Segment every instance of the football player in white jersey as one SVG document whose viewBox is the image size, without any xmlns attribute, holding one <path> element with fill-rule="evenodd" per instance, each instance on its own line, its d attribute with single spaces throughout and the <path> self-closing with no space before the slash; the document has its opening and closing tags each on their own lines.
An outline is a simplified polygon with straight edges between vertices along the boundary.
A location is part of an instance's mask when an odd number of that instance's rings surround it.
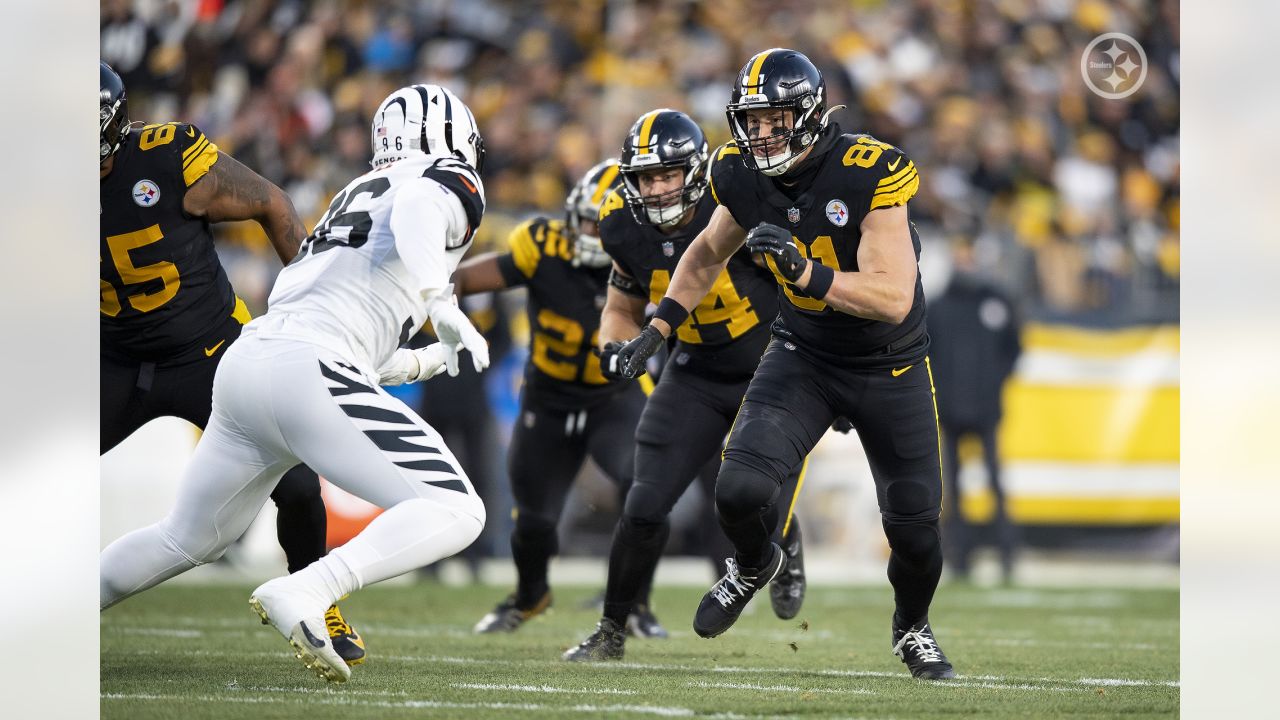
<svg viewBox="0 0 1280 720">
<path fill-rule="evenodd" d="M 379 386 L 424 380 L 442 371 L 457 374 L 460 350 L 467 350 L 477 371 L 488 365 L 488 345 L 456 305 L 449 280 L 481 220 L 485 201 L 479 173 L 485 151 L 471 111 L 453 93 L 436 85 L 417 85 L 398 90 L 383 102 L 372 121 L 373 168 L 340 192 L 271 291 L 268 313 L 250 323 L 222 360 L 214 382 L 212 416 L 183 478 L 174 510 L 164 520 L 118 539 L 103 551 L 99 565 L 102 609 L 217 557 L 249 526 L 284 471 L 302 461 L 341 488 L 386 510 L 355 538 L 299 572 L 268 581 L 252 592 L 250 606 L 289 641 L 299 659 L 326 680 L 343 682 L 351 670 L 334 651 L 324 625 L 324 612 L 334 601 L 354 591 L 453 555 L 472 543 L 484 527 L 485 509 L 462 468 L 436 431 L 408 407 Z M 429 318 L 441 342 L 416 350 L 399 348 Z"/>
</svg>

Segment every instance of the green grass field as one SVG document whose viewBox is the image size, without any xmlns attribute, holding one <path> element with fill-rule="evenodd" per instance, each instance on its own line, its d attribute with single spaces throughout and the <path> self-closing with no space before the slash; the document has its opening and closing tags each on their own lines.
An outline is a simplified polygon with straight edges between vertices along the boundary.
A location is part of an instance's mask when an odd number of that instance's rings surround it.
<svg viewBox="0 0 1280 720">
<path fill-rule="evenodd" d="M 507 637 L 473 636 L 470 627 L 505 591 L 494 587 L 454 588 L 427 583 L 366 589 L 344 603 L 344 614 L 365 636 L 371 657 L 345 685 L 327 686 L 293 658 L 285 640 L 259 623 L 246 604 L 251 587 L 162 586 L 104 613 L 101 622 L 101 717 L 125 719 L 283 718 L 336 719 L 451 717 L 778 717 L 913 718 L 958 715 L 977 717 L 1171 717 L 1179 713 L 1179 599 L 1175 590 L 941 588 L 931 613 L 939 640 L 960 677 L 940 684 L 913 680 L 889 649 L 889 587 L 812 588 L 800 617 L 784 622 L 772 617 L 767 596 L 759 596 L 734 628 L 716 640 L 700 640 L 689 628 L 701 589 L 662 587 L 654 594 L 657 613 L 674 636 L 668 640 L 630 640 L 625 661 L 595 665 L 566 664 L 558 656 L 592 630 L 598 613 L 578 607 L 596 588 L 559 588 L 553 612 Z"/>
</svg>

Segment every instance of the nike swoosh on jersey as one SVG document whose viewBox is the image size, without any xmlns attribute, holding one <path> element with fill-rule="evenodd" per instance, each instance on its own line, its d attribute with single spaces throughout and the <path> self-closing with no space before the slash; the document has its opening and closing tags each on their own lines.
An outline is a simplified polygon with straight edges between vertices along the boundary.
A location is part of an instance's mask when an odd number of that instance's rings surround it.
<svg viewBox="0 0 1280 720">
<path fill-rule="evenodd" d="M 196 137 L 195 128 L 189 125 L 186 130 L 189 137 Z"/>
<path fill-rule="evenodd" d="M 887 169 L 891 172 L 895 170 L 902 160 L 902 156 L 900 156 L 892 163 L 887 165 Z"/>
<path fill-rule="evenodd" d="M 210 357 L 217 352 L 220 347 L 227 341 L 225 339 L 220 341 L 211 348 L 204 348 L 204 352 L 206 357 Z"/>
<path fill-rule="evenodd" d="M 897 377 L 901 375 L 911 369 L 915 365 L 910 365 L 900 369 L 895 368 L 891 370 L 892 377 Z"/>
</svg>

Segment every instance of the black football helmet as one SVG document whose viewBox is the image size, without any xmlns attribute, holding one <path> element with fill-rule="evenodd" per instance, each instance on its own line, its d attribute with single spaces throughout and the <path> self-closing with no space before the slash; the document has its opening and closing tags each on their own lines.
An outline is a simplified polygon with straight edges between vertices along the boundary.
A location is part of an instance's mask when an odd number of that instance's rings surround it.
<svg viewBox="0 0 1280 720">
<path fill-rule="evenodd" d="M 643 115 L 632 125 L 622 150 L 620 172 L 623 179 L 623 190 L 636 222 L 664 227 L 674 226 L 688 210 L 696 205 L 706 190 L 709 154 L 707 141 L 701 128 L 687 114 L 669 109 L 657 109 Z M 642 196 L 639 183 L 639 173 L 656 168 L 683 168 L 684 182 L 682 188 L 657 196 Z"/>
<path fill-rule="evenodd" d="M 609 158 L 591 168 L 575 185 L 568 195 L 565 205 L 565 225 L 567 232 L 574 242 L 573 265 L 595 268 L 606 267 L 611 263 L 611 258 L 604 250 L 597 230 L 595 234 L 584 233 L 582 229 L 584 220 L 597 224 L 600 210 L 604 200 L 611 190 L 621 185 L 622 180 L 619 171 L 619 161 L 615 158 Z"/>
<path fill-rule="evenodd" d="M 100 61 L 100 165 L 117 152 L 129 134 L 130 124 L 125 87 L 120 77 L 107 63 Z"/>
<path fill-rule="evenodd" d="M 819 70 L 804 54 L 790 49 L 774 48 L 757 53 L 742 68 L 737 76 L 726 111 L 732 135 L 741 151 L 740 156 L 747 167 L 771 176 L 781 175 L 794 165 L 800 154 L 814 143 L 825 126 L 828 114 L 825 110 L 825 83 Z M 791 129 L 775 129 L 773 135 L 753 138 L 748 130 L 746 111 L 760 108 L 782 108 L 792 111 Z M 774 155 L 761 152 L 766 146 L 779 140 L 779 135 L 787 141 L 781 153 Z"/>
</svg>

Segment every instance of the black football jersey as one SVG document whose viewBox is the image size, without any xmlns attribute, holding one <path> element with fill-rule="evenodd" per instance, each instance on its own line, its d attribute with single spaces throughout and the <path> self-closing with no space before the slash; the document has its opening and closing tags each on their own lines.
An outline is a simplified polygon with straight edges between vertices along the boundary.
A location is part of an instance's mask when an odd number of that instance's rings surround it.
<svg viewBox="0 0 1280 720">
<path fill-rule="evenodd" d="M 244 323 L 248 318 L 243 303 L 239 303 L 216 254 L 208 220 L 185 214 L 182 201 L 188 188 L 206 174 L 218 157 L 217 147 L 196 127 L 182 123 L 165 123 L 133 130 L 114 158 L 112 172 L 100 182 L 100 352 L 129 360 L 157 362 L 179 360 L 195 353 L 235 312 Z"/>
<path fill-rule="evenodd" d="M 808 187 L 793 200 L 783 193 L 771 178 L 746 167 L 732 142 L 716 150 L 710 172 L 712 197 L 729 210 L 738 224 L 747 231 L 764 221 L 790 230 L 802 254 L 837 271 L 856 271 L 861 222 L 868 212 L 879 208 L 906 204 L 919 188 L 917 169 L 901 150 L 866 135 L 842 134 L 834 123 L 823 134 L 814 152 L 822 152 L 813 170 L 801 170 L 801 183 Z M 910 355 L 922 355 L 928 345 L 924 330 L 925 300 L 918 272 L 912 309 L 901 325 L 867 319 L 834 310 L 824 302 L 810 297 L 777 273 L 771 257 L 766 259 L 780 288 L 780 310 L 774 333 L 828 361 L 852 365 L 865 364 L 872 355 L 875 363 L 890 363 L 901 357 L 897 351 L 899 345 L 910 348 Z M 920 253 L 920 238 L 913 224 L 909 225 L 917 261 Z"/>
<path fill-rule="evenodd" d="M 498 264 L 508 287 L 526 286 L 528 290 L 527 312 L 531 337 L 529 359 L 525 369 L 525 400 L 543 407 L 568 410 L 592 406 L 624 387 L 626 383 L 610 382 L 601 374 L 599 358 L 593 351 L 597 344 L 601 313 L 604 305 L 609 268 L 573 267 L 573 243 L 566 234 L 561 221 L 538 217 L 517 227 L 509 237 L 510 252 L 499 256 Z"/>
<path fill-rule="evenodd" d="M 675 361 L 697 372 L 731 377 L 748 376 L 753 372 L 768 341 L 768 328 L 778 311 L 776 287 L 768 271 L 756 265 L 744 248 L 733 255 L 711 289 L 676 332 L 678 343 L 673 352 Z M 600 216 L 600 235 L 605 249 L 625 274 L 638 285 L 630 293 L 656 304 L 665 295 L 680 258 L 696 236 L 706 227 L 715 209 L 715 201 L 705 192 L 696 209 L 694 217 L 687 225 L 666 235 L 653 226 L 638 223 L 626 205 L 625 196 L 615 189 L 602 204 Z"/>
</svg>

